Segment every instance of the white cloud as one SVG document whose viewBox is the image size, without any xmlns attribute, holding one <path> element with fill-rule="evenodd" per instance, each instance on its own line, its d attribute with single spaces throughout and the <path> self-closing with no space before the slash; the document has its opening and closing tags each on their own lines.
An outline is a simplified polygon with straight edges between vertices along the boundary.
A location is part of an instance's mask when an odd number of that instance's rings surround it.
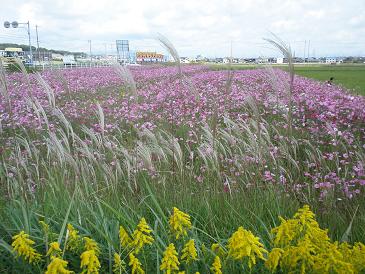
<svg viewBox="0 0 365 274">
<path fill-rule="evenodd" d="M 58 0 L 14 0 L 11 5 L 2 6 L 0 17 L 5 20 L 31 21 L 33 44 L 35 44 L 34 26 L 39 24 L 40 45 L 51 48 L 88 51 L 88 40 L 93 40 L 93 50 L 103 52 L 106 44 L 108 51 L 116 39 L 129 39 L 132 47 L 145 50 L 162 50 L 158 43 L 152 39 L 159 31 L 171 40 L 182 55 L 195 55 L 200 54 L 214 56 L 229 55 L 231 40 L 233 44 L 234 54 L 238 56 L 279 55 L 264 44 L 262 38 L 269 36 L 271 31 L 277 34 L 291 45 L 296 52 L 304 52 L 304 40 L 311 41 L 311 48 L 315 50 L 316 55 L 335 55 L 339 54 L 364 55 L 365 2 L 357 0 L 324 0 L 320 1 L 310 0 L 196 0 L 156 0 L 152 1 L 144 0 L 125 1 L 117 0 L 76 0 L 72 1 Z M 6 29 L 2 28 L 0 32 L 0 41 L 26 42 L 26 32 L 22 30 Z"/>
</svg>

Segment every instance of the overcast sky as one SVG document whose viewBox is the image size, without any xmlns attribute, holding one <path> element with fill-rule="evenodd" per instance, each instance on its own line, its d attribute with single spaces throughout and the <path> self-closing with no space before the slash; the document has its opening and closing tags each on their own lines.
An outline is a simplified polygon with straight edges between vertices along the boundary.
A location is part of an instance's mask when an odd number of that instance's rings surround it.
<svg viewBox="0 0 365 274">
<path fill-rule="evenodd" d="M 365 55 L 365 0 L 184 0 L 180 1 L 172 0 L 76 0 L 72 1 L 52 0 L 13 0 L 2 3 L 0 11 L 1 21 L 14 21 L 25 22 L 29 20 L 31 25 L 32 44 L 36 45 L 35 25 L 39 25 L 39 34 L 40 46 L 49 48 L 89 52 L 88 40 L 92 40 L 92 52 L 109 53 L 115 52 L 115 39 L 128 39 L 133 50 L 164 51 L 155 39 L 157 32 L 165 35 L 175 46 L 181 56 L 195 56 L 199 54 L 210 57 L 230 56 L 231 41 L 234 57 L 281 56 L 262 40 L 274 33 L 290 44 L 297 56 L 303 56 L 305 47 L 310 41 L 309 52 L 311 56 L 324 56 Z M 0 32 L 0 42 L 14 42 L 28 44 L 25 29 L 6 29 L 1 25 Z"/>
</svg>

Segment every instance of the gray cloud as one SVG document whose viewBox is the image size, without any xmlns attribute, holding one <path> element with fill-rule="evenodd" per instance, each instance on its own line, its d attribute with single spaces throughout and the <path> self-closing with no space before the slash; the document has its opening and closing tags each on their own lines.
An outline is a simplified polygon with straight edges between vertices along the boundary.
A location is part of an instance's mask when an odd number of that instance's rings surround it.
<svg viewBox="0 0 365 274">
<path fill-rule="evenodd" d="M 273 32 L 289 43 L 298 55 L 304 55 L 304 40 L 311 41 L 310 53 L 318 56 L 339 55 L 365 55 L 365 2 L 358 0 L 324 0 L 320 1 L 310 0 L 219 0 L 190 0 L 178 1 L 158 0 L 152 1 L 142 0 L 128 1 L 106 0 L 102 1 L 90 0 L 65 1 L 61 0 L 14 0 L 11 5 L 2 6 L 0 17 L 4 20 L 30 21 L 32 25 L 32 40 L 35 45 L 35 24 L 40 25 L 39 30 L 41 45 L 49 48 L 88 51 L 88 40 L 92 40 L 93 50 L 97 52 L 111 51 L 116 39 L 129 39 L 132 47 L 139 50 L 163 50 L 154 38 L 159 31 L 172 41 L 182 56 L 202 54 L 208 56 L 229 56 L 232 42 L 234 56 L 280 55 L 261 40 Z M 1 28 L 0 41 L 5 42 L 13 41 L 26 43 L 26 33 L 24 29 L 17 30 Z"/>
</svg>

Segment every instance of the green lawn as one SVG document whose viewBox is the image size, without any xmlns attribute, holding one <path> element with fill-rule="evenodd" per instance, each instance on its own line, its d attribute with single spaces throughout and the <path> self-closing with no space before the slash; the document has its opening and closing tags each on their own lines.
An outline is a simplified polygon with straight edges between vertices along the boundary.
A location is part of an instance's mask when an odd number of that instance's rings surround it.
<svg viewBox="0 0 365 274">
<path fill-rule="evenodd" d="M 354 93 L 357 94 L 365 95 L 365 65 L 320 65 L 316 66 L 297 66 L 295 69 L 296 74 L 307 77 L 323 81 L 327 81 L 330 77 L 334 77 L 334 83 L 338 85 L 342 85 L 347 88 L 353 90 Z"/>
<path fill-rule="evenodd" d="M 352 90 L 354 94 L 365 95 L 365 64 L 352 64 L 330 65 L 321 64 L 319 65 L 295 65 L 295 73 L 299 75 L 315 79 L 322 81 L 327 81 L 330 77 L 334 77 L 334 84 L 341 85 L 347 88 Z M 236 70 L 251 69 L 263 67 L 262 65 L 251 65 L 253 64 L 244 65 L 238 64 L 240 65 L 232 65 L 232 69 Z M 214 70 L 228 69 L 228 65 L 219 64 L 215 64 L 210 66 Z M 280 65 L 274 65 L 272 66 L 286 69 L 286 66 Z"/>
</svg>

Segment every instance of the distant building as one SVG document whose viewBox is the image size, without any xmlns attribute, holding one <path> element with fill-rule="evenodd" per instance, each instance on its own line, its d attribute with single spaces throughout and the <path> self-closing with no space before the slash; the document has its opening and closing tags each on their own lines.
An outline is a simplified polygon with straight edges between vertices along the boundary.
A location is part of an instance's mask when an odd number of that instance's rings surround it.
<svg viewBox="0 0 365 274">
<path fill-rule="evenodd" d="M 256 59 L 256 63 L 262 64 L 263 63 L 269 63 L 269 58 L 265 57 L 260 57 Z"/>
<path fill-rule="evenodd" d="M 305 61 L 303 58 L 299 57 L 293 57 L 293 63 L 304 63 Z M 287 61 L 289 60 L 285 61 L 287 59 L 284 59 L 284 62 L 289 62 Z"/>
<path fill-rule="evenodd" d="M 276 58 L 276 63 L 279 64 L 283 64 L 284 62 L 284 58 L 282 57 L 278 57 L 280 58 Z"/>
<path fill-rule="evenodd" d="M 61 54 L 56 53 L 52 53 L 51 58 L 52 56 L 52 60 L 57 60 L 62 61 L 63 59 L 63 55 Z"/>
<path fill-rule="evenodd" d="M 342 58 L 334 57 L 326 57 L 325 63 L 328 64 L 330 64 L 343 63 L 343 59 Z"/>
<path fill-rule="evenodd" d="M 180 57 L 180 63 L 190 63 L 190 59 L 187 57 Z"/>
<path fill-rule="evenodd" d="M 63 58 L 63 64 L 66 65 L 75 65 L 76 63 L 74 56 L 75 55 L 64 55 Z"/>
<path fill-rule="evenodd" d="M 316 57 L 310 57 L 306 60 L 311 63 L 316 63 L 320 62 L 320 60 L 315 58 Z"/>
<path fill-rule="evenodd" d="M 256 58 L 246 58 L 244 59 L 245 63 L 255 63 L 256 62 Z"/>
<path fill-rule="evenodd" d="M 223 58 L 215 58 L 215 63 L 223 63 Z"/>
<path fill-rule="evenodd" d="M 32 53 L 33 57 L 33 62 L 40 63 L 45 61 L 49 61 L 52 60 L 52 54 L 51 52 L 43 51 L 36 51 Z"/>
<path fill-rule="evenodd" d="M 139 63 L 152 63 L 163 62 L 164 60 L 164 56 L 165 55 L 154 52 L 136 52 L 136 62 Z"/>
<path fill-rule="evenodd" d="M 197 55 L 197 57 L 195 58 L 197 62 L 201 62 L 206 60 L 205 59 L 202 55 Z"/>
<path fill-rule="evenodd" d="M 226 57 L 224 58 L 223 59 L 223 63 L 226 64 L 230 63 L 230 58 Z"/>
</svg>

